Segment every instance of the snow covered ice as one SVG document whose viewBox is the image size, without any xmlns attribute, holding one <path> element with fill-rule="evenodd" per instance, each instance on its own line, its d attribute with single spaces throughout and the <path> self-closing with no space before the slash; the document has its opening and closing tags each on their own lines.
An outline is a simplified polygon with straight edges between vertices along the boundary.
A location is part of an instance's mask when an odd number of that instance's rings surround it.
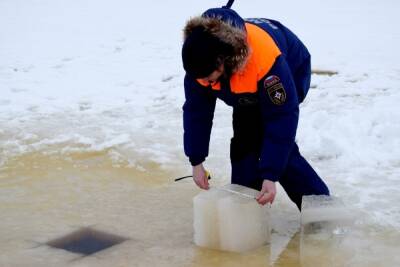
<svg viewBox="0 0 400 267">
<path fill-rule="evenodd" d="M 194 208 L 194 240 L 196 245 L 209 248 L 237 252 L 245 252 L 257 248 L 266 244 L 270 241 L 270 224 L 269 207 L 260 205 L 256 202 L 255 198 L 257 194 L 256 190 L 237 185 L 230 184 L 217 188 L 211 188 L 210 190 L 199 193 L 193 200 Z"/>
</svg>

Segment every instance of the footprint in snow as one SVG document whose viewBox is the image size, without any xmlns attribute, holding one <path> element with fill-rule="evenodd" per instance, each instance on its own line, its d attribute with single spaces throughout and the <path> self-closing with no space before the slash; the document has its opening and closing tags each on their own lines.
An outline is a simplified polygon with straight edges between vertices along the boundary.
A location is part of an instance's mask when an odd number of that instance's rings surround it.
<svg viewBox="0 0 400 267">
<path fill-rule="evenodd" d="M 84 111 L 88 110 L 92 108 L 92 104 L 89 102 L 80 102 L 79 104 L 78 102 L 79 109 L 80 111 Z"/>
<path fill-rule="evenodd" d="M 17 88 L 12 88 L 9 90 L 13 93 L 19 93 L 26 92 L 29 90 L 25 89 Z"/>
<path fill-rule="evenodd" d="M 168 82 L 172 80 L 178 76 L 179 75 L 166 75 L 168 76 L 164 76 L 161 80 L 163 82 Z"/>
<path fill-rule="evenodd" d="M 12 102 L 10 100 L 6 99 L 0 99 L 0 106 L 5 106 L 10 104 Z"/>
</svg>

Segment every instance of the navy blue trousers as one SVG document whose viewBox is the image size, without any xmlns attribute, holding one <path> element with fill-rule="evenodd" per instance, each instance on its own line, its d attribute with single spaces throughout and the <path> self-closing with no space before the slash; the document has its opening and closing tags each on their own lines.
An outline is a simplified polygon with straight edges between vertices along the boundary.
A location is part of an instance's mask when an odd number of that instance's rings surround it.
<svg viewBox="0 0 400 267">
<path fill-rule="evenodd" d="M 263 179 L 260 174 L 259 167 L 259 159 L 261 143 L 261 132 L 260 125 L 254 120 L 249 119 L 249 115 L 255 116 L 254 112 L 234 111 L 233 121 L 234 135 L 231 141 L 231 160 L 232 170 L 231 183 L 246 186 L 257 190 L 261 190 Z M 290 198 L 297 206 L 301 210 L 302 197 L 305 195 L 329 195 L 329 190 L 327 186 L 310 165 L 302 156 L 297 145 L 295 143 L 289 156 L 286 167 L 281 177 L 279 177 L 279 182 L 282 186 Z"/>
</svg>

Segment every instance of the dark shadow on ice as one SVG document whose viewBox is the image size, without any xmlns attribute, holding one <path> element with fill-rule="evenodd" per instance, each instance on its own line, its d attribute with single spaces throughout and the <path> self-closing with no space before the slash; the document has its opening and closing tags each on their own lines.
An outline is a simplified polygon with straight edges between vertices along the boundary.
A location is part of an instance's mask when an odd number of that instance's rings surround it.
<svg viewBox="0 0 400 267">
<path fill-rule="evenodd" d="M 51 247 L 66 250 L 70 252 L 82 254 L 85 256 L 91 255 L 98 252 L 116 245 L 128 240 L 128 238 L 123 237 L 108 233 L 96 230 L 91 228 L 85 227 L 67 235 L 48 242 L 45 244 Z"/>
</svg>

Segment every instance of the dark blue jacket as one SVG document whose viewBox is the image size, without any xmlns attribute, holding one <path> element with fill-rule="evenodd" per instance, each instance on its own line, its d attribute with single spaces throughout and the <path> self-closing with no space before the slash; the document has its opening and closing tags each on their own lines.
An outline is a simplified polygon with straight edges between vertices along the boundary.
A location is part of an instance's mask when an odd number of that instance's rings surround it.
<svg viewBox="0 0 400 267">
<path fill-rule="evenodd" d="M 278 181 L 286 166 L 289 155 L 294 145 L 299 115 L 299 105 L 303 100 L 309 88 L 311 72 L 310 65 L 310 54 L 302 43 L 292 32 L 277 21 L 260 18 L 246 19 L 246 23 L 255 25 L 263 30 L 273 39 L 281 54 L 275 58 L 274 64 L 265 75 L 257 81 L 257 92 L 247 93 L 233 93 L 229 82 L 221 83 L 221 90 L 216 90 L 200 85 L 195 79 L 186 74 L 184 82 L 186 100 L 183 106 L 184 138 L 184 150 L 193 166 L 202 163 L 208 155 L 210 137 L 216 101 L 217 97 L 234 108 L 243 105 L 259 104 L 262 117 L 262 143 L 259 166 L 263 179 Z"/>
</svg>

